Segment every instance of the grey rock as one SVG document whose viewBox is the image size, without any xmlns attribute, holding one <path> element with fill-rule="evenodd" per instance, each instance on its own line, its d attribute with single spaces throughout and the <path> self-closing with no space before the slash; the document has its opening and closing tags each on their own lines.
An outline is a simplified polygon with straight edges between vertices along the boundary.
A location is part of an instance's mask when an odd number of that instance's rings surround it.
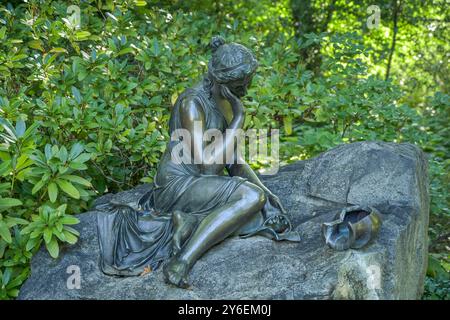
<svg viewBox="0 0 450 320">
<path fill-rule="evenodd" d="M 188 291 L 164 284 L 161 268 L 139 277 L 113 277 L 104 275 L 98 268 L 99 254 L 96 224 L 96 206 L 110 200 L 121 202 L 134 202 L 150 187 L 146 184 L 129 191 L 102 197 L 95 202 L 92 211 L 78 215 L 81 223 L 75 227 L 82 233 L 77 245 L 62 247 L 59 259 L 52 259 L 43 247 L 33 258 L 31 276 L 22 287 L 19 299 L 418 299 L 422 293 L 427 262 L 427 236 L 429 209 L 427 162 L 424 153 L 411 144 L 399 144 L 379 142 L 360 142 L 337 147 L 315 158 L 282 167 L 276 176 L 263 176 L 264 183 L 280 197 L 291 217 L 296 230 L 302 234 L 303 239 L 301 243 L 275 242 L 259 236 L 246 239 L 230 238 L 210 250 L 197 262 L 190 274 L 191 287 Z M 339 252 L 326 247 L 321 235 L 321 224 L 332 219 L 335 214 L 348 204 L 362 204 L 374 206 L 382 213 L 383 223 L 378 237 L 362 249 Z M 69 289 L 73 274 L 68 268 L 71 264 L 80 267 L 81 289 Z"/>
</svg>

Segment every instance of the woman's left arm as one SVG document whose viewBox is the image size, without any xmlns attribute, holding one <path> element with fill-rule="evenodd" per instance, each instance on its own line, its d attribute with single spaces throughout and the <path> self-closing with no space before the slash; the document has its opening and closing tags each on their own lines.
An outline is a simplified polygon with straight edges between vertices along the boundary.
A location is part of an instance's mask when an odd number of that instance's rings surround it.
<svg viewBox="0 0 450 320">
<path fill-rule="evenodd" d="M 281 203 L 280 199 L 274 194 L 262 183 L 257 175 L 251 168 L 247 163 L 236 163 L 229 165 L 226 167 L 231 177 L 232 176 L 239 176 L 248 179 L 248 181 L 256 185 L 262 189 L 265 193 L 271 205 L 279 209 L 285 215 L 286 211 Z"/>
</svg>

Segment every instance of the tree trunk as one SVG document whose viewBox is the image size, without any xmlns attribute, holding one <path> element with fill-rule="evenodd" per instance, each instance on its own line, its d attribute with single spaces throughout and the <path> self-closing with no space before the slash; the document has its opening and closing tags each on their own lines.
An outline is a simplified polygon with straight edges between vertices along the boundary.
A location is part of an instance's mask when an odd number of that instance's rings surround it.
<svg viewBox="0 0 450 320">
<path fill-rule="evenodd" d="M 393 55 L 395 51 L 397 32 L 398 34 L 398 17 L 400 13 L 401 9 L 401 0 L 400 1 L 396 0 L 393 0 L 393 34 L 391 46 L 389 54 L 387 66 L 386 71 L 385 80 L 387 81 L 389 78 L 391 67 Z"/>
</svg>

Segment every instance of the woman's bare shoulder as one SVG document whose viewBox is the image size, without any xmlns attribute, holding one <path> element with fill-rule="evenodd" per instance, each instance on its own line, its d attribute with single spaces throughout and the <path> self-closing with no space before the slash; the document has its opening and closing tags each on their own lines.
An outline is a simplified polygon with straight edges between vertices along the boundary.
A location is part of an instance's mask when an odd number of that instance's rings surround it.
<svg viewBox="0 0 450 320">
<path fill-rule="evenodd" d="M 200 121 L 204 120 L 205 116 L 203 108 L 201 104 L 201 101 L 194 95 L 188 95 L 183 98 L 183 99 L 180 104 L 180 106 L 179 110 L 182 122 L 187 121 L 191 122 L 194 121 Z"/>
</svg>

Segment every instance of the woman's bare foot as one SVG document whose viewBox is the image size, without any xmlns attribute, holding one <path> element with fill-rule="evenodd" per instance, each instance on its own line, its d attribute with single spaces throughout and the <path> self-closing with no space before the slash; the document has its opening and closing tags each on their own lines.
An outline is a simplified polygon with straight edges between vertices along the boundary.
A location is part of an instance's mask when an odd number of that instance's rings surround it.
<svg viewBox="0 0 450 320">
<path fill-rule="evenodd" d="M 176 210 L 173 214 L 174 225 L 175 229 L 173 237 L 173 245 L 172 250 L 174 255 L 178 253 L 181 249 L 181 248 L 184 243 L 190 236 L 196 228 L 197 220 L 195 216 L 187 214 L 181 211 Z"/>
<path fill-rule="evenodd" d="M 163 267 L 163 272 L 166 282 L 174 285 L 181 288 L 186 288 L 189 286 L 187 278 L 190 267 L 189 267 L 188 263 L 178 258 L 177 256 L 173 256 Z"/>
</svg>

